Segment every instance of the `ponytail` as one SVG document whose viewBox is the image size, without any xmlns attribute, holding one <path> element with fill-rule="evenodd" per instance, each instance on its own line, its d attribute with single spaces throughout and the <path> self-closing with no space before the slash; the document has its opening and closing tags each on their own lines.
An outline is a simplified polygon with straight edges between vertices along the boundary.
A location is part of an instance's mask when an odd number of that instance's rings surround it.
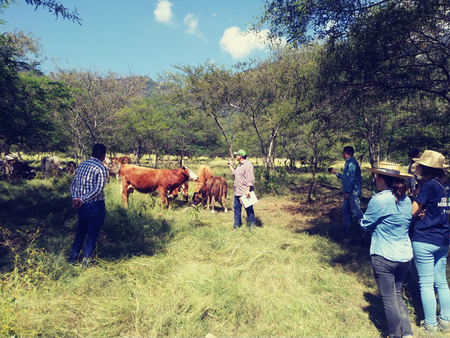
<svg viewBox="0 0 450 338">
<path fill-rule="evenodd" d="M 402 178 L 384 175 L 380 174 L 384 180 L 386 184 L 391 190 L 396 199 L 397 204 L 399 200 L 403 199 L 406 195 L 407 188 L 405 180 Z"/>
</svg>

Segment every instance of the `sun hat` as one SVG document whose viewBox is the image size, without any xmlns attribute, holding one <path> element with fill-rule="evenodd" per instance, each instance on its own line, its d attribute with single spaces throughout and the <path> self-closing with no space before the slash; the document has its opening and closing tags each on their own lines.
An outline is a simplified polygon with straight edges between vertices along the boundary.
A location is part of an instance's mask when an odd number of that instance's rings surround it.
<svg viewBox="0 0 450 338">
<path fill-rule="evenodd" d="M 400 171 L 400 165 L 396 163 L 386 162 L 380 162 L 378 168 L 375 168 L 365 167 L 365 169 L 371 172 L 394 177 L 405 178 L 411 178 L 414 176 L 413 175 L 403 172 Z"/>
<path fill-rule="evenodd" d="M 245 157 L 247 156 L 246 152 L 242 149 L 241 148 L 238 152 L 234 152 L 234 155 L 240 155 L 241 157 Z"/>
<path fill-rule="evenodd" d="M 416 163 L 429 167 L 440 169 L 445 169 L 450 167 L 448 164 L 445 164 L 445 157 L 441 153 L 431 150 L 425 150 L 420 157 L 421 158 L 413 158 L 412 160 L 416 162 L 413 165 Z"/>
</svg>

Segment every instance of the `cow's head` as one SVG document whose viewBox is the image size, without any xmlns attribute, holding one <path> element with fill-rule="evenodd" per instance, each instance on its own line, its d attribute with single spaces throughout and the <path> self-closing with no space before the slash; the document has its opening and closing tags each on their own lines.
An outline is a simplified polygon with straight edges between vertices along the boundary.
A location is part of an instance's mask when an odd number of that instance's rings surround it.
<svg viewBox="0 0 450 338">
<path fill-rule="evenodd" d="M 199 190 L 199 192 L 196 192 L 193 194 L 192 203 L 193 206 L 198 205 L 202 200 L 202 194 Z"/>
<path fill-rule="evenodd" d="M 184 168 L 188 171 L 189 175 L 189 180 L 192 181 L 197 181 L 199 179 L 197 175 L 187 167 L 185 166 L 182 167 Z"/>
</svg>

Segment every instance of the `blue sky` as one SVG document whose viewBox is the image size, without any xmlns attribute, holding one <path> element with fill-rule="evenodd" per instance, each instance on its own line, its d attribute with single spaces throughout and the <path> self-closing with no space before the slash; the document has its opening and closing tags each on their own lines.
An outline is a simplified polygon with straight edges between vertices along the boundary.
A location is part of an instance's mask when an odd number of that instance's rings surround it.
<svg viewBox="0 0 450 338">
<path fill-rule="evenodd" d="M 17 0 L 17 4 L 11 4 L 1 17 L 7 23 L 0 27 L 0 32 L 11 31 L 15 29 L 33 33 L 34 37 L 39 38 L 44 50 L 43 56 L 57 61 L 46 61 L 41 68 L 47 73 L 55 68 L 55 64 L 62 69 L 90 69 L 102 72 L 113 71 L 122 75 L 133 74 L 146 75 L 157 81 L 157 75 L 166 70 L 174 70 L 173 65 L 181 64 L 196 66 L 208 61 L 229 67 L 241 61 L 267 56 L 268 48 L 253 34 L 242 35 L 248 28 L 248 24 L 262 14 L 263 0 L 85 0 L 59 0 L 71 10 L 76 7 L 82 20 L 82 25 L 55 17 L 45 9 L 40 8 L 35 11 L 33 6 L 27 4 L 22 0 Z"/>
</svg>

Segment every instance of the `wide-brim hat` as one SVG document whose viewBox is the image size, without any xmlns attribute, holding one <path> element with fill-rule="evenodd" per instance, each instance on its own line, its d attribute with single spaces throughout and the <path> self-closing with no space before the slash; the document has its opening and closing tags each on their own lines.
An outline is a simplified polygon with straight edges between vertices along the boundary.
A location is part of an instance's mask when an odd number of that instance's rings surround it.
<svg viewBox="0 0 450 338">
<path fill-rule="evenodd" d="M 396 163 L 386 162 L 380 162 L 378 167 L 376 168 L 365 167 L 365 169 L 371 172 L 393 177 L 404 178 L 411 178 L 414 176 L 410 174 L 405 172 L 401 172 L 400 169 L 400 165 Z"/>
<path fill-rule="evenodd" d="M 413 165 L 417 163 L 425 166 L 440 169 L 445 169 L 450 167 L 448 164 L 445 164 L 445 157 L 441 153 L 431 150 L 425 150 L 420 157 L 421 158 L 413 158 L 412 160 L 416 162 Z"/>
</svg>

